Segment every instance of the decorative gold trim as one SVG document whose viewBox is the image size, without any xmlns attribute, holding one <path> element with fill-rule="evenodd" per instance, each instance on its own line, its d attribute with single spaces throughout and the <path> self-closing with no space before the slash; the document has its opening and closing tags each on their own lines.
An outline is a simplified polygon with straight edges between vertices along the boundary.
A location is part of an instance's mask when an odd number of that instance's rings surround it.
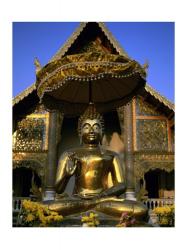
<svg viewBox="0 0 187 250">
<path fill-rule="evenodd" d="M 40 163 L 43 166 L 45 166 L 45 162 L 47 158 L 47 153 L 45 152 L 35 153 L 25 152 L 27 153 L 23 152 L 14 152 L 13 155 L 13 161 L 31 160 L 33 160 Z"/>
<path fill-rule="evenodd" d="M 147 84 L 146 83 L 145 90 L 153 96 L 162 103 L 166 106 L 173 111 L 174 111 L 174 104 L 171 102 L 165 97 L 159 93 L 149 85 Z"/>
<path fill-rule="evenodd" d="M 49 62 L 51 62 L 59 59 L 63 56 L 65 55 L 65 54 L 69 49 L 81 33 L 86 26 L 87 24 L 87 22 L 82 22 L 78 27 L 72 34 L 69 38 L 65 43 L 64 45 L 60 47 L 60 48 L 56 53 L 51 59 Z"/>
<path fill-rule="evenodd" d="M 36 88 L 35 83 L 33 84 L 27 88 L 22 92 L 15 97 L 13 99 L 13 107 L 16 103 L 17 104 L 30 94 L 35 90 L 36 90 Z"/>
<path fill-rule="evenodd" d="M 25 117 L 28 118 L 46 118 L 47 117 L 47 113 L 43 114 L 36 114 L 32 113 L 34 114 L 30 114 Z"/>
<path fill-rule="evenodd" d="M 135 160 L 140 161 L 138 160 L 155 161 L 153 162 L 160 161 L 158 162 L 162 161 L 160 162 L 165 161 L 174 161 L 174 155 L 173 153 L 163 154 L 159 154 L 153 153 L 155 154 L 141 153 L 135 153 L 134 156 Z"/>
<path fill-rule="evenodd" d="M 31 168 L 37 172 L 39 176 L 44 176 L 44 173 L 46 165 L 47 157 L 47 153 L 27 153 L 19 152 L 15 153 L 14 151 L 13 156 L 13 169 L 17 168 L 18 167 L 22 167 L 24 163 L 28 162 L 32 163 L 33 161 L 33 164 L 37 164 L 37 167 L 32 167 L 32 164 L 28 166 L 25 165 L 25 167 Z"/>
<path fill-rule="evenodd" d="M 142 179 L 140 178 L 144 178 L 144 174 L 149 171 L 152 170 L 159 169 L 164 170 L 168 172 L 170 172 L 175 169 L 174 164 L 174 154 L 169 153 L 167 154 L 144 154 L 136 153 L 134 156 L 134 168 L 135 178 Z"/>
<path fill-rule="evenodd" d="M 145 166 L 145 162 L 141 163 L 142 162 L 138 162 L 134 164 L 134 168 L 135 178 L 138 179 L 143 179 L 145 174 L 146 173 L 150 171 L 151 170 L 159 169 L 161 170 L 165 170 L 166 172 L 170 172 L 174 170 L 174 164 L 165 162 L 165 163 L 161 165 L 163 166 L 159 166 L 153 162 L 147 162 L 146 167 Z"/>
<path fill-rule="evenodd" d="M 123 49 L 115 38 L 103 22 L 98 22 L 99 27 L 100 27 L 108 39 L 109 41 L 120 55 L 122 55 L 130 59 L 130 58 L 125 50 Z"/>
</svg>

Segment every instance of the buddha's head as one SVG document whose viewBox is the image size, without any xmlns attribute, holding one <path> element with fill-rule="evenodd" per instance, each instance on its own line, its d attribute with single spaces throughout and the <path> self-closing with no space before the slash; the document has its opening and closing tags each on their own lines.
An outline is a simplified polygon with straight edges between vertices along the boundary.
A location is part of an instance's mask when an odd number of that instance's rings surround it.
<svg viewBox="0 0 187 250">
<path fill-rule="evenodd" d="M 79 119 L 78 124 L 78 130 L 80 139 L 82 144 L 96 145 L 101 144 L 102 138 L 103 137 L 104 121 L 102 115 L 97 112 L 94 105 L 92 104 L 91 103 L 83 114 Z"/>
</svg>

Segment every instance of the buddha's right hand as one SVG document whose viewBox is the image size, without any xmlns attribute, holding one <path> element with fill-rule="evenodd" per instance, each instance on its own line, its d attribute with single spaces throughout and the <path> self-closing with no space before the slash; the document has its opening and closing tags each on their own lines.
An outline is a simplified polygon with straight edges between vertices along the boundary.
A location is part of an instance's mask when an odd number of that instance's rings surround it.
<svg viewBox="0 0 187 250">
<path fill-rule="evenodd" d="M 78 158 L 76 158 L 75 152 L 70 152 L 72 153 L 68 153 L 68 159 L 66 165 L 66 173 L 69 175 L 73 175 L 75 171 L 78 164 L 78 160 L 79 162 Z"/>
</svg>

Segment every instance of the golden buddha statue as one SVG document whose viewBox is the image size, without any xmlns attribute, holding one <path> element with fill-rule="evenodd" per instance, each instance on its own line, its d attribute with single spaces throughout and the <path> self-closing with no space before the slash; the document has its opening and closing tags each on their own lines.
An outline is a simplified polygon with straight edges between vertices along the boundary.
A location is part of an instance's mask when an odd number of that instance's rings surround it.
<svg viewBox="0 0 187 250">
<path fill-rule="evenodd" d="M 56 181 L 55 185 L 57 194 L 62 194 L 71 176 L 75 175 L 75 183 L 72 195 L 58 198 L 53 201 L 49 201 L 47 205 L 49 209 L 58 212 L 64 216 L 73 215 L 90 210 L 103 213 L 110 216 L 119 218 L 123 212 L 132 212 L 136 218 L 144 220 L 147 216 L 147 209 L 142 203 L 118 197 L 125 193 L 125 188 L 124 179 L 120 162 L 117 154 L 111 151 L 105 150 L 101 147 L 101 143 L 103 134 L 103 126 L 104 122 L 102 116 L 98 113 L 97 113 L 93 104 L 91 103 L 83 115 L 79 118 L 78 127 L 79 134 L 82 146 L 79 148 L 72 149 L 65 152 L 61 155 L 59 160 L 56 177 Z"/>
</svg>

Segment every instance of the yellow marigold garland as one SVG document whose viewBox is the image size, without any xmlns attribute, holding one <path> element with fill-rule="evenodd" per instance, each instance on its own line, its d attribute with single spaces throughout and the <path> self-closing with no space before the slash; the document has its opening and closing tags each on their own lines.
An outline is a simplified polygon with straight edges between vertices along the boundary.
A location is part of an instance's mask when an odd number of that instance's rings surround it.
<svg viewBox="0 0 187 250">
<path fill-rule="evenodd" d="M 83 225 L 86 225 L 88 227 L 97 227 L 100 223 L 98 219 L 97 220 L 98 215 L 95 213 L 91 212 L 89 215 L 90 216 L 82 216 L 81 221 L 82 223 L 83 221 Z"/>
<path fill-rule="evenodd" d="M 175 206 L 173 205 L 169 206 L 157 207 L 153 210 L 158 216 L 159 220 L 159 224 L 162 226 L 174 226 L 174 222 L 175 210 Z"/>
<path fill-rule="evenodd" d="M 44 205 L 43 205 L 39 203 L 28 200 L 23 200 L 22 205 L 23 210 L 22 212 L 23 220 L 23 224 L 30 226 L 39 226 L 43 227 L 48 226 L 53 226 L 57 225 L 63 220 L 63 216 L 58 214 L 57 212 L 51 211 Z"/>
</svg>

